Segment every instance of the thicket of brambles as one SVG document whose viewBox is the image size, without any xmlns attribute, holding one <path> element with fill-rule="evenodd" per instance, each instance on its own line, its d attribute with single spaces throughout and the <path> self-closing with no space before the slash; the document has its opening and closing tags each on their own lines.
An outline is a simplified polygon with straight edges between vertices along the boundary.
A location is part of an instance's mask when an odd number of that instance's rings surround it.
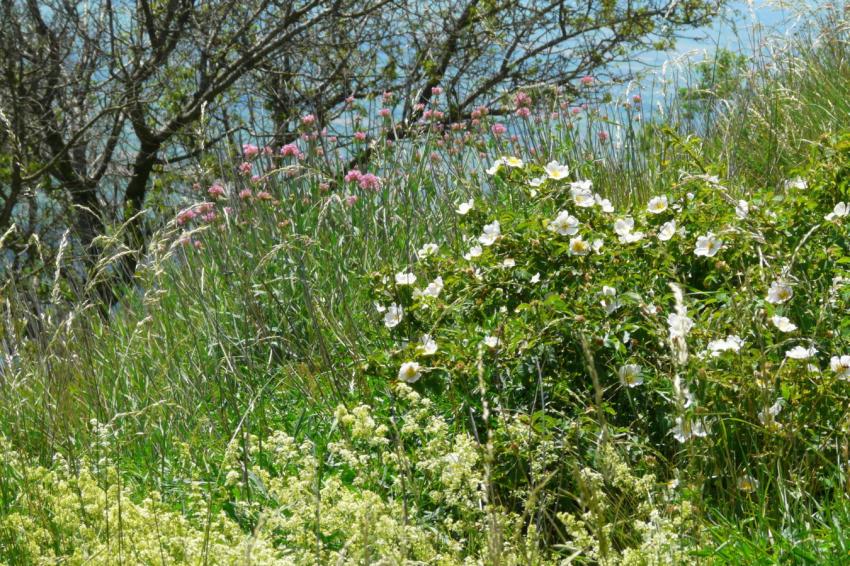
<svg viewBox="0 0 850 566">
<path fill-rule="evenodd" d="M 304 113 L 291 139 L 277 145 L 254 138 L 200 157 L 192 171 L 161 180 L 193 188 L 161 204 L 169 219 L 152 232 L 130 289 L 110 310 L 85 290 L 125 269 L 128 224 L 109 227 L 90 280 L 73 281 L 73 235 L 45 245 L 36 286 L 12 279 L 3 294 L 4 355 L 0 367 L 0 557 L 8 563 L 273 564 L 522 564 L 841 563 L 846 553 L 850 372 L 850 152 L 846 21 L 837 10 L 810 20 L 799 34 L 743 61 L 726 54 L 698 67 L 693 87 L 666 100 L 637 90 L 603 103 L 596 78 L 576 79 L 571 87 L 514 88 L 491 104 L 473 107 L 467 119 L 447 120 L 452 97 L 441 84 L 430 85 L 412 137 L 392 136 L 407 98 L 388 91 L 344 102 L 336 119 L 352 126 L 350 141 L 316 129 L 317 115 Z"/>
</svg>

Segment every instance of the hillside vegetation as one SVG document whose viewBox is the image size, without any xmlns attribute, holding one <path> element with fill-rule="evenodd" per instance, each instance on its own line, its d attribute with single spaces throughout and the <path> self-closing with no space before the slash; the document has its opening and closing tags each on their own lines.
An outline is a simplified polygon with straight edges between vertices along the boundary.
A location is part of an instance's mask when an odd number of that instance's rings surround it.
<svg viewBox="0 0 850 566">
<path fill-rule="evenodd" d="M 708 564 L 845 563 L 848 557 L 850 414 L 850 155 L 847 22 L 833 12 L 775 50 L 769 67 L 759 54 L 741 65 L 701 66 L 689 92 L 676 94 L 654 113 L 637 92 L 605 105 L 592 77 L 580 81 L 580 98 L 544 87 L 507 94 L 499 112 L 478 109 L 472 121 L 443 129 L 422 124 L 423 136 L 407 142 L 363 141 L 377 157 L 368 171 L 351 168 L 344 178 L 324 178 L 310 162 L 331 142 L 309 138 L 272 152 L 248 142 L 232 155 L 209 155 L 199 166 L 195 196 L 154 239 L 133 290 L 108 316 L 93 302 L 69 302 L 58 259 L 51 303 L 35 314 L 16 299 L 25 287 L 12 281 L 2 290 L 5 357 L 0 366 L 0 560 L 12 564 Z M 123 253 L 121 232 L 102 238 L 107 254 L 95 269 L 105 277 Z M 350 115 L 391 125 L 392 116 L 354 105 Z"/>
</svg>

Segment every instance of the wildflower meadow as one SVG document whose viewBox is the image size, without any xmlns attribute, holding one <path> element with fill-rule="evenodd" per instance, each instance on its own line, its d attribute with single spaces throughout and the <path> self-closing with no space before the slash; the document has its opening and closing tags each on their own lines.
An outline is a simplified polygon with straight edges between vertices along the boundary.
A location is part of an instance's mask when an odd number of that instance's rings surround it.
<svg viewBox="0 0 850 566">
<path fill-rule="evenodd" d="M 92 232 L 85 258 L 73 229 L 45 227 L 21 240 L 22 224 L 11 224 L 0 238 L 0 249 L 33 268 L 5 279 L 0 292 L 0 561 L 10 564 L 371 564 L 508 565 L 849 564 L 850 558 L 850 124 L 847 11 L 831 7 L 798 13 L 792 33 L 754 38 L 756 46 L 737 55 L 727 50 L 618 83 L 600 72 L 580 72 L 563 84 L 545 81 L 509 85 L 463 115 L 451 81 L 431 81 L 416 99 L 390 89 L 341 93 L 332 119 L 319 107 L 300 109 L 286 136 L 228 122 L 218 143 L 193 145 L 214 119 L 198 108 L 196 133 L 167 121 L 170 101 L 141 128 L 132 103 L 110 132 L 135 127 L 142 145 L 181 136 L 189 152 L 157 158 L 143 202 Z M 14 158 L 0 162 L 19 181 L 55 164 Z M 228 93 L 235 114 L 254 110 L 246 93 Z M 221 41 L 248 42 L 272 24 Z M 151 2 L 149 18 L 154 29 L 163 6 Z M 47 49 L 59 41 L 39 26 Z M 30 151 L 10 141 L 12 157 Z"/>
</svg>

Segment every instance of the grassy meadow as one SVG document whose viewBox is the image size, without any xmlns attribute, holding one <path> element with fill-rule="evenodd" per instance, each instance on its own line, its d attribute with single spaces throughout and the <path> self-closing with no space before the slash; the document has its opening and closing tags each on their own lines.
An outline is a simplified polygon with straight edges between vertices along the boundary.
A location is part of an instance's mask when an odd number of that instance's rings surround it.
<svg viewBox="0 0 850 566">
<path fill-rule="evenodd" d="M 850 562 L 850 136 L 850 32 L 841 11 L 823 11 L 791 38 L 766 44 L 744 59 L 728 55 L 681 71 L 687 78 L 607 101 L 607 86 L 588 77 L 572 93 L 539 87 L 507 94 L 500 109 L 479 109 L 472 122 L 441 127 L 437 102 L 414 140 L 385 141 L 393 127 L 390 96 L 350 109 L 348 117 L 365 135 L 348 145 L 309 130 L 293 145 L 267 151 L 254 139 L 162 181 L 186 185 L 182 205 L 155 202 L 173 218 L 156 235 L 133 288 L 108 317 L 60 279 L 62 254 L 45 282 L 10 281 L 1 289 L 0 438 L 0 561 L 11 564 L 845 564 Z M 107 253 L 96 268 L 105 277 L 124 253 L 119 228 L 101 243 Z M 328 178 L 326 165 L 344 163 L 368 147 L 372 157 L 367 168 L 350 167 L 345 177 Z M 51 301 L 36 312 L 23 299 L 36 284 L 49 285 Z"/>
</svg>

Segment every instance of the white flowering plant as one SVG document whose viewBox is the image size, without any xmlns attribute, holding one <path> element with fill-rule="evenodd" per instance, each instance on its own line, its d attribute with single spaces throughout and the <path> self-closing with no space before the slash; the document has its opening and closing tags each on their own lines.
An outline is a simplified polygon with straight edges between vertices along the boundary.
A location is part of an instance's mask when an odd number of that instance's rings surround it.
<svg viewBox="0 0 850 566">
<path fill-rule="evenodd" d="M 807 190 L 749 189 L 704 173 L 685 175 L 646 202 L 622 203 L 612 208 L 593 190 L 588 168 L 570 165 L 570 178 L 556 179 L 532 163 L 498 173 L 500 182 L 528 196 L 521 206 L 481 205 L 459 220 L 464 236 L 441 247 L 444 251 L 414 266 L 423 281 L 440 277 L 445 286 L 439 298 L 408 295 L 406 289 L 380 283 L 392 272 L 375 274 L 373 292 L 378 302 L 403 302 L 408 315 L 403 332 L 387 334 L 394 347 L 371 355 L 367 373 L 377 382 L 394 383 L 399 365 L 414 359 L 427 368 L 413 386 L 470 429 L 505 426 L 505 420 L 481 421 L 482 402 L 510 413 L 524 411 L 538 427 L 534 434 L 569 437 L 576 459 L 589 458 L 600 435 L 624 434 L 632 440 L 639 465 L 657 473 L 650 463 L 660 456 L 694 473 L 706 490 L 736 489 L 739 477 L 706 477 L 699 472 L 731 456 L 750 486 L 776 465 L 830 471 L 822 462 L 827 438 L 850 425 L 843 409 L 850 394 L 842 359 L 850 350 L 850 322 L 845 315 L 850 304 L 850 223 L 826 215 L 848 198 L 848 143 L 840 140 L 799 174 L 806 182 Z M 502 457 L 498 470 L 508 493 L 521 494 L 510 475 L 537 466 L 570 485 L 565 468 L 543 466 L 539 453 Z M 823 436 L 815 453 L 810 443 L 792 443 L 812 421 Z M 478 254 L 463 255 L 494 224 L 500 231 Z M 440 347 L 425 358 L 415 340 L 427 333 Z M 779 401 L 788 407 L 765 424 L 764 418 Z M 536 179 L 534 197 L 527 193 L 529 179 Z M 778 448 L 762 452 L 765 441 Z M 824 406 L 825 397 L 842 402 Z"/>
</svg>

